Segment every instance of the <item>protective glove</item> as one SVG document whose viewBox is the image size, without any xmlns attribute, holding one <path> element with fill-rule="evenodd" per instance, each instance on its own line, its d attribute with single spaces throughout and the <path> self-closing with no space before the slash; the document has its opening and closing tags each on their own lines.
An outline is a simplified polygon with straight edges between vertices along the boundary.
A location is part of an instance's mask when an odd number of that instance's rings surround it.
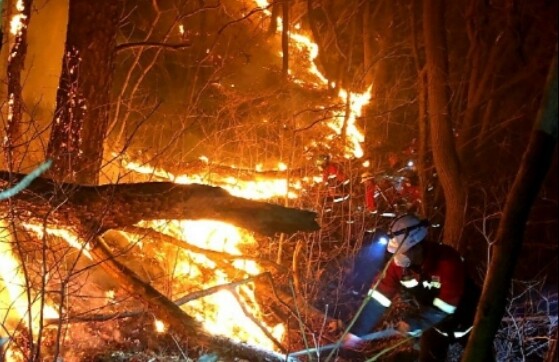
<svg viewBox="0 0 559 362">
<path fill-rule="evenodd" d="M 395 328 L 397 331 L 404 335 L 408 335 L 413 337 L 417 337 L 421 335 L 422 331 L 419 329 L 412 330 L 411 326 L 406 322 L 404 321 L 400 321 L 396 323 Z"/>
<path fill-rule="evenodd" d="M 398 321 L 394 327 L 399 333 L 403 334 L 407 334 L 410 330 L 410 325 L 404 321 Z"/>
<path fill-rule="evenodd" d="M 351 333 L 347 333 L 344 337 L 342 341 L 342 347 L 348 349 L 354 350 L 358 350 L 363 348 L 365 344 L 365 341 L 359 337 Z"/>
</svg>

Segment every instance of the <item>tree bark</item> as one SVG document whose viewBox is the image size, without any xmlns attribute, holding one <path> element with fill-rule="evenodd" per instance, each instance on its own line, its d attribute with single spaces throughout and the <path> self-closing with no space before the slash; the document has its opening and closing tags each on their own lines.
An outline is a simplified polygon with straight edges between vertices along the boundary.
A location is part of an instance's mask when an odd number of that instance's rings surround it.
<svg viewBox="0 0 559 362">
<path fill-rule="evenodd" d="M 274 0 L 271 5 L 272 7 L 270 19 L 270 22 L 268 30 L 268 34 L 272 35 L 276 33 L 277 29 L 277 22 L 280 8 L 280 4 L 278 0 Z"/>
<path fill-rule="evenodd" d="M 518 173 L 513 184 L 506 202 L 502 218 L 499 224 L 493 247 L 493 257 L 490 263 L 476 315 L 473 329 L 462 362 L 483 361 L 491 350 L 494 337 L 498 329 L 505 310 L 506 300 L 517 261 L 520 255 L 523 242 L 525 226 L 533 203 L 546 176 L 553 158 L 557 139 L 558 111 L 557 51 L 552 62 L 546 86 L 545 94 L 531 138 L 523 157 Z"/>
<path fill-rule="evenodd" d="M 221 188 L 197 184 L 181 185 L 165 182 L 152 182 L 133 184 L 120 184 L 97 186 L 84 186 L 73 184 L 57 184 L 50 180 L 39 178 L 32 182 L 25 191 L 14 196 L 10 199 L 19 210 L 29 219 L 41 220 L 45 215 L 49 215 L 49 221 L 63 227 L 69 226 L 87 241 L 91 236 L 83 228 L 94 229 L 97 235 L 109 229 L 117 229 L 133 225 L 142 220 L 165 219 L 212 219 L 224 221 L 266 235 L 281 233 L 292 234 L 298 231 L 318 231 L 319 226 L 315 219 L 317 213 L 232 196 Z M 0 180 L 13 181 L 23 178 L 23 175 L 16 175 L 4 172 L 0 172 Z M 0 204 L 0 213 L 9 206 L 5 202 Z"/>
<path fill-rule="evenodd" d="M 22 82 L 22 74 L 24 67 L 27 50 L 27 31 L 31 13 L 32 0 L 25 0 L 22 2 L 23 8 L 19 14 L 21 27 L 17 32 L 8 57 L 7 74 L 8 111 L 6 131 L 6 135 L 3 146 L 4 147 L 6 162 L 9 170 L 17 170 L 23 159 L 25 144 L 23 125 L 23 113 Z"/>
<path fill-rule="evenodd" d="M 282 32 L 282 55 L 283 53 L 282 62 L 282 76 L 287 80 L 289 69 L 289 9 L 289 0 L 282 0 L 282 21 L 283 25 Z"/>
<path fill-rule="evenodd" d="M 558 360 L 559 356 L 558 357 L 557 347 L 559 335 L 559 329 L 556 329 L 554 337 L 550 337 L 550 341 L 548 344 L 548 350 L 546 354 L 545 361 L 546 362 L 555 362 Z"/>
<path fill-rule="evenodd" d="M 102 159 L 103 141 L 107 133 L 110 100 L 109 96 L 112 82 L 117 31 L 122 0 L 70 0 L 69 19 L 65 52 L 59 88 L 57 94 L 57 104 L 51 136 L 49 141 L 47 153 L 54 162 L 50 175 L 55 180 L 94 184 L 98 183 L 98 174 Z"/>
<path fill-rule="evenodd" d="M 425 42 L 426 63 L 428 87 L 428 111 L 430 119 L 430 131 L 434 162 L 445 197 L 445 213 L 444 242 L 461 250 L 460 239 L 464 222 L 464 216 L 466 201 L 466 192 L 461 177 L 461 170 L 456 149 L 449 105 L 450 101 L 448 81 L 448 65 L 444 17 L 444 0 L 425 0 L 423 10 L 423 22 Z"/>
</svg>

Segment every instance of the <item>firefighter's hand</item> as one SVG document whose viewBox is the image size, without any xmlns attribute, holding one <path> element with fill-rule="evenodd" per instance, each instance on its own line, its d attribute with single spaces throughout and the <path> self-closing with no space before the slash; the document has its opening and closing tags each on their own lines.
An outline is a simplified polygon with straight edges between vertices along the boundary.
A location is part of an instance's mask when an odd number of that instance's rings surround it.
<svg viewBox="0 0 559 362">
<path fill-rule="evenodd" d="M 396 323 L 395 329 L 400 333 L 403 335 L 407 335 L 413 337 L 418 337 L 421 335 L 422 331 L 418 329 L 412 331 L 410 325 L 404 321 L 400 321 Z"/>
<path fill-rule="evenodd" d="M 405 334 L 409 333 L 411 329 L 409 324 L 403 321 L 400 321 L 396 323 L 395 328 L 398 332 L 405 335 Z"/>
<path fill-rule="evenodd" d="M 359 337 L 353 334 L 349 333 L 347 333 L 344 337 L 342 341 L 342 347 L 348 349 L 357 350 L 362 349 L 365 343 L 365 341 Z"/>
</svg>

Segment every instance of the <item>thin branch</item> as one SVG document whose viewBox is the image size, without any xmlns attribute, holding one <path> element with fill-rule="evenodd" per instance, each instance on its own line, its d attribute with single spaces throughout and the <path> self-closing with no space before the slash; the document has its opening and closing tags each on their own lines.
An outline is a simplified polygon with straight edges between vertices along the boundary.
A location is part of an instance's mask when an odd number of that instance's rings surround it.
<svg viewBox="0 0 559 362">
<path fill-rule="evenodd" d="M 230 290 L 236 287 L 256 280 L 261 278 L 265 278 L 269 277 L 268 272 L 265 272 L 261 274 L 234 282 L 218 285 L 202 290 L 190 293 L 174 301 L 177 306 L 180 306 L 194 300 L 199 299 L 223 290 Z M 63 319 L 63 322 L 68 324 L 73 323 L 98 322 L 139 316 L 146 312 L 145 308 L 140 310 L 136 310 L 106 314 L 93 314 L 69 316 Z M 60 319 L 46 319 L 47 325 L 57 324 Z"/>
<path fill-rule="evenodd" d="M 220 291 L 223 290 L 233 290 L 238 286 L 263 278 L 267 278 L 271 277 L 270 272 L 266 272 L 250 277 L 234 282 L 223 284 L 218 285 L 202 290 L 195 292 L 190 293 L 174 301 L 178 305 L 180 306 L 189 302 L 196 299 L 202 298 Z"/>
<path fill-rule="evenodd" d="M 152 229 L 133 226 L 122 228 L 123 231 L 147 237 L 151 239 L 159 239 L 163 241 L 174 245 L 182 249 L 197 253 L 202 254 L 208 257 L 213 257 L 213 261 L 236 260 L 251 260 L 264 266 L 273 268 L 275 271 L 283 273 L 287 272 L 286 268 L 271 261 L 244 255 L 234 255 L 227 253 L 201 248 Z"/>
<path fill-rule="evenodd" d="M 115 50 L 117 53 L 121 51 L 137 48 L 150 48 L 154 47 L 159 48 L 164 48 L 168 49 L 175 50 L 183 49 L 191 47 L 191 43 L 186 42 L 184 43 L 178 43 L 174 44 L 158 42 L 150 41 L 142 41 L 144 42 L 124 43 L 116 46 Z"/>
<path fill-rule="evenodd" d="M 242 301 L 237 291 L 231 289 L 231 293 L 233 294 L 246 317 L 250 319 L 254 323 L 283 353 L 287 353 L 287 349 L 269 332 L 267 328 L 262 325 L 259 320 L 252 315 L 247 309 L 245 305 Z"/>
<path fill-rule="evenodd" d="M 43 163 L 30 173 L 23 178 L 20 182 L 13 187 L 4 191 L 0 192 L 0 200 L 7 199 L 17 194 L 26 188 L 30 185 L 32 181 L 38 177 L 48 169 L 52 166 L 52 160 L 48 160 Z"/>
</svg>

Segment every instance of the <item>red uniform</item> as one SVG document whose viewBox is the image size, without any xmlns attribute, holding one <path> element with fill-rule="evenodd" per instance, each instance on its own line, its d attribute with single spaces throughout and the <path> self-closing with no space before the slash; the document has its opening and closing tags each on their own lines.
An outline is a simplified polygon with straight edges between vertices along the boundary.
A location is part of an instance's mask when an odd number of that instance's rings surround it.
<svg viewBox="0 0 559 362">
<path fill-rule="evenodd" d="M 343 183 L 347 179 L 340 166 L 334 163 L 328 163 L 322 171 L 323 173 L 323 180 L 325 183 L 332 184 L 339 184 Z"/>
<path fill-rule="evenodd" d="M 447 360 L 448 347 L 454 340 L 465 345 L 472 327 L 480 293 L 479 289 L 466 275 L 465 265 L 457 251 L 446 245 L 423 241 L 423 260 L 421 266 L 405 268 L 397 266 L 393 261 L 388 266 L 385 274 L 377 278 L 369 292 L 370 300 L 366 303 L 351 329 L 349 334 L 353 339 L 357 336 L 362 336 L 370 332 L 381 319 L 386 309 L 391 305 L 393 296 L 403 288 L 412 294 L 421 307 L 419 316 L 405 320 L 408 332 L 412 336 L 421 335 L 419 358 L 419 362 L 443 362 Z M 490 361 L 494 360 L 492 352 L 487 355 L 485 360 Z"/>
<path fill-rule="evenodd" d="M 423 245 L 424 250 L 422 266 L 404 268 L 397 266 L 392 260 L 385 273 L 377 278 L 368 294 L 372 298 L 357 319 L 350 332 L 355 335 L 360 336 L 369 332 L 380 320 L 385 311 L 392 304 L 392 299 L 402 288 L 409 291 L 422 307 L 420 317 L 411 319 L 407 321 L 411 329 L 411 334 L 427 329 L 441 322 L 446 318 L 454 314 L 465 292 L 466 273 L 464 264 L 458 252 L 449 246 L 425 241 Z"/>
<path fill-rule="evenodd" d="M 337 164 L 331 162 L 326 165 L 322 171 L 323 182 L 328 186 L 328 192 L 329 196 L 334 197 L 341 197 L 344 201 L 348 195 L 348 190 L 345 190 L 349 184 L 349 180 L 343 172 L 341 167 Z"/>
<path fill-rule="evenodd" d="M 372 291 L 372 297 L 386 307 L 390 306 L 391 300 L 401 287 L 409 290 L 422 305 L 431 305 L 448 314 L 453 314 L 464 292 L 465 274 L 465 268 L 462 260 L 458 253 L 451 247 L 446 245 L 426 242 L 424 246 L 424 261 L 418 270 L 400 268 L 392 261 L 388 268 L 385 276 L 380 281 L 376 291 Z"/>
<path fill-rule="evenodd" d="M 376 199 L 376 185 L 374 180 L 372 177 L 362 182 L 364 183 L 365 205 L 368 212 L 373 213 L 377 211 L 377 207 L 375 197 Z"/>
</svg>

